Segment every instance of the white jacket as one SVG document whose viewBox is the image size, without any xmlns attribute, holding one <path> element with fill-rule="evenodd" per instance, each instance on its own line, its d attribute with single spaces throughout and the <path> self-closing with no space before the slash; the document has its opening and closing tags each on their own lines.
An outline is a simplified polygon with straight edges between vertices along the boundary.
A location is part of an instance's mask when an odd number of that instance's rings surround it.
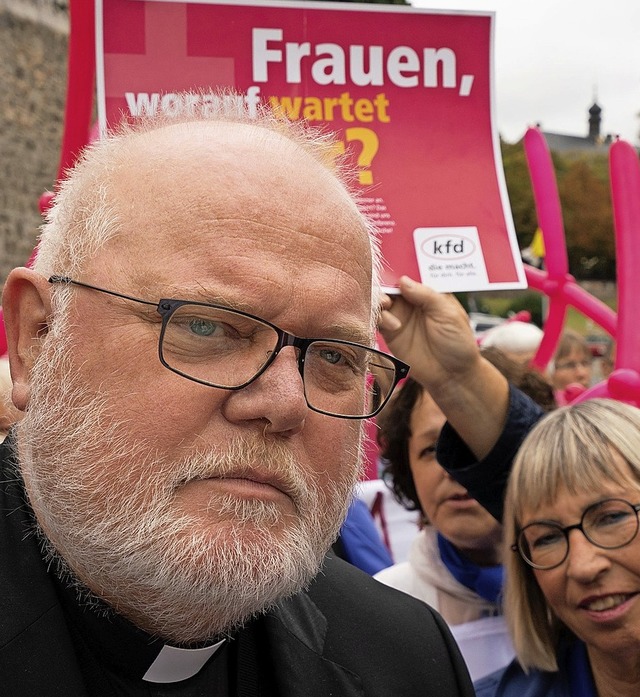
<svg viewBox="0 0 640 697">
<path fill-rule="evenodd" d="M 411 545 L 408 561 L 391 566 L 377 573 L 374 577 L 381 582 L 422 600 L 438 611 L 446 621 L 458 643 L 473 680 L 478 679 L 509 663 L 515 655 L 502 614 L 500 604 L 488 601 L 457 581 L 441 560 L 437 542 L 437 533 L 433 527 L 427 525 L 418 534 Z"/>
</svg>

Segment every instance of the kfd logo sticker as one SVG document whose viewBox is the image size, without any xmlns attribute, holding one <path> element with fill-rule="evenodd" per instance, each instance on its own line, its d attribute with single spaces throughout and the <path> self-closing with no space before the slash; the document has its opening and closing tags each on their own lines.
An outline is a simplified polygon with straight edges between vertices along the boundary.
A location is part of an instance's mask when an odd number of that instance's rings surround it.
<svg viewBox="0 0 640 697">
<path fill-rule="evenodd" d="M 413 233 L 414 245 L 421 281 L 439 291 L 446 292 L 481 290 L 488 288 L 488 280 L 484 258 L 476 227 L 466 227 L 432 228 L 416 228 Z"/>
<path fill-rule="evenodd" d="M 422 253 L 429 257 L 439 260 L 447 260 L 462 259 L 471 255 L 476 251 L 476 245 L 470 237 L 459 235 L 436 235 L 424 240 L 421 244 L 421 249 Z"/>
</svg>

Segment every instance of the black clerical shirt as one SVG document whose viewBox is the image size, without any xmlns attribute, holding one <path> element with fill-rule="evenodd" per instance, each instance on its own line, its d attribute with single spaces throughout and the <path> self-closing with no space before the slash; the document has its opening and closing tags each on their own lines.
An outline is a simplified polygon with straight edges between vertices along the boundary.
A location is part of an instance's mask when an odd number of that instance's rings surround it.
<svg viewBox="0 0 640 697">
<path fill-rule="evenodd" d="M 95 697 L 219 697 L 276 697 L 271 683 L 267 649 L 262 639 L 261 620 L 255 620 L 224 643 L 193 676 L 177 682 L 161 683 L 144 680 L 145 675 L 165 645 L 161 639 L 151 637 L 95 599 L 81 600 L 77 591 L 58 580 L 57 587 L 88 690 Z"/>
</svg>

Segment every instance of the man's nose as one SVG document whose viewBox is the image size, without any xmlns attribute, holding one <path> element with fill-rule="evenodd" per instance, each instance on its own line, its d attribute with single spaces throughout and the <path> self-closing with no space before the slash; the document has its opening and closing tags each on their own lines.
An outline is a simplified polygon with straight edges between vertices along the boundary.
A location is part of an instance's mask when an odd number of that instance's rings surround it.
<svg viewBox="0 0 640 697">
<path fill-rule="evenodd" d="M 222 408 L 223 414 L 230 422 L 259 423 L 261 428 L 265 433 L 287 435 L 292 435 L 301 431 L 309 411 L 305 396 L 303 380 L 299 370 L 297 350 L 292 347 L 284 347 L 265 372 L 245 388 L 230 393 Z"/>
</svg>

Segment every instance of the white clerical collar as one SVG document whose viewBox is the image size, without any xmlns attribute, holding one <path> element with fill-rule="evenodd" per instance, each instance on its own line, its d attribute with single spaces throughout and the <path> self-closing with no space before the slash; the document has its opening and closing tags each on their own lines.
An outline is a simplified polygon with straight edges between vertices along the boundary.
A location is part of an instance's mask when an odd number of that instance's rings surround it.
<svg viewBox="0 0 640 697">
<path fill-rule="evenodd" d="M 214 645 L 197 649 L 186 649 L 165 645 L 144 675 L 143 680 L 154 683 L 172 683 L 185 680 L 197 674 L 213 654 L 225 643 L 224 639 Z"/>
</svg>

